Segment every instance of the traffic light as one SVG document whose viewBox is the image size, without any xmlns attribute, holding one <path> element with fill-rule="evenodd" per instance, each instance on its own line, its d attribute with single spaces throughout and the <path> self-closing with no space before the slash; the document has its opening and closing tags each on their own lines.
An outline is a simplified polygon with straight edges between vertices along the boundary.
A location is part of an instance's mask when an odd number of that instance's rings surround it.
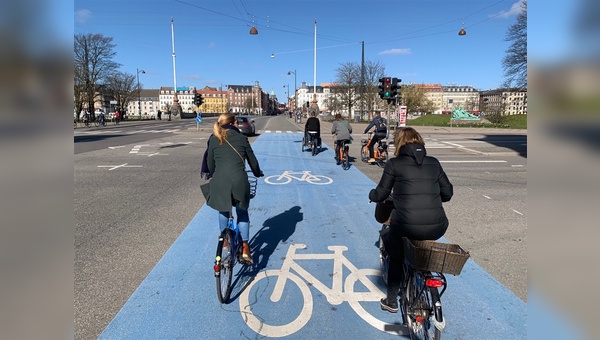
<svg viewBox="0 0 600 340">
<path fill-rule="evenodd" d="M 385 76 L 383 86 L 384 84 L 383 94 L 383 98 L 386 99 L 391 99 L 392 97 L 392 78 L 388 77 L 386 77 Z"/>
<path fill-rule="evenodd" d="M 198 93 L 196 92 L 194 95 L 193 103 L 197 106 L 201 106 L 203 102 L 203 100 L 202 96 Z"/>
<path fill-rule="evenodd" d="M 398 90 L 398 83 L 401 82 L 401 79 L 395 78 L 395 77 L 391 79 L 391 95 L 389 99 L 388 98 L 388 102 L 398 97 L 398 103 L 400 99 L 400 96 Z"/>
<path fill-rule="evenodd" d="M 385 78 L 380 78 L 379 80 L 380 84 L 378 85 L 379 91 L 379 96 L 382 100 L 384 97 L 384 90 Z"/>
</svg>

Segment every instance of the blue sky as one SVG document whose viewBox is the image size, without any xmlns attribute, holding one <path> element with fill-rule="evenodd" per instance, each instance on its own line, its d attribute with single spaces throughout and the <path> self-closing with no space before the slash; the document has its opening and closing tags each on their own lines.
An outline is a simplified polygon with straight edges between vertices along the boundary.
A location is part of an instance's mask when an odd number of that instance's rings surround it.
<svg viewBox="0 0 600 340">
<path fill-rule="evenodd" d="M 497 88 L 503 81 L 502 59 L 509 44 L 504 41 L 508 27 L 515 22 L 520 0 L 430 0 L 410 1 L 306 0 L 302 1 L 220 0 L 103 0 L 75 0 L 74 5 L 74 34 L 99 33 L 114 39 L 116 55 L 115 61 L 122 64 L 121 71 L 135 74 L 138 68 L 147 72 L 139 76 L 144 88 L 156 88 L 173 85 L 173 73 L 171 35 L 171 16 L 174 22 L 177 86 L 210 86 L 252 84 L 257 80 L 266 92 L 274 91 L 280 100 L 284 99 L 287 85 L 294 90 L 294 76 L 286 73 L 296 70 L 298 88 L 303 81 L 312 86 L 314 63 L 314 22 L 316 18 L 317 45 L 316 84 L 335 82 L 337 68 L 342 62 L 361 62 L 361 40 L 365 47 L 365 60 L 378 61 L 385 65 L 386 75 L 401 78 L 403 82 L 471 85 L 480 90 Z M 259 35 L 250 35 L 249 30 L 253 25 L 259 30 Z M 467 36 L 457 36 L 464 22 Z"/>
</svg>

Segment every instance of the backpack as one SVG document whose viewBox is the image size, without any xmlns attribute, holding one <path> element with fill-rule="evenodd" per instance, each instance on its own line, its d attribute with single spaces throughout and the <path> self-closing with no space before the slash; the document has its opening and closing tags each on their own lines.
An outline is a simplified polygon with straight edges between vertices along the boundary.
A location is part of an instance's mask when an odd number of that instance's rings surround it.
<svg viewBox="0 0 600 340">
<path fill-rule="evenodd" d="M 377 132 L 381 132 L 383 133 L 387 132 L 387 128 L 385 120 L 381 117 L 378 118 L 379 122 L 379 125 L 377 131 Z"/>
</svg>

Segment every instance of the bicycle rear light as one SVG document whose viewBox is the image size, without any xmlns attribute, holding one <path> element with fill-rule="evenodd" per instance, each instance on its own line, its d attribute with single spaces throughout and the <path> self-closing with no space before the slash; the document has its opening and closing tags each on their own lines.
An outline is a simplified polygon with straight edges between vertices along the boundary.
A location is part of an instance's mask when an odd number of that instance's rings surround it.
<svg viewBox="0 0 600 340">
<path fill-rule="evenodd" d="M 214 271 L 216 272 L 220 272 L 221 269 L 220 264 L 215 264 L 214 267 Z"/>
<path fill-rule="evenodd" d="M 426 279 L 425 284 L 427 287 L 438 288 L 443 286 L 444 284 L 443 280 L 430 278 L 428 279 Z"/>
</svg>

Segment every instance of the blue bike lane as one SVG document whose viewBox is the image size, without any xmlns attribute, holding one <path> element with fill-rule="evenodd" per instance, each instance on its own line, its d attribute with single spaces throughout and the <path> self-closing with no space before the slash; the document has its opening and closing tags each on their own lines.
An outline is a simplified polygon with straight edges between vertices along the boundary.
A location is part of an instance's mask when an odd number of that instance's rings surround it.
<svg viewBox="0 0 600 340">
<path fill-rule="evenodd" d="M 206 339 L 284 337 L 298 339 L 396 338 L 400 314 L 391 314 L 380 310 L 378 300 L 384 296 L 385 287 L 378 273 L 379 263 L 377 243 L 380 226 L 373 218 L 374 205 L 368 203 L 368 193 L 376 184 L 354 167 L 346 171 L 335 164 L 333 148 L 324 143 L 322 152 L 315 156 L 302 151 L 302 133 L 264 133 L 255 140 L 253 147 L 266 177 L 258 179 L 257 195 L 250 204 L 251 240 L 255 265 L 244 267 L 238 264 L 234 270 L 234 286 L 229 304 L 220 304 L 217 299 L 213 266 L 218 234 L 217 213 L 208 206 L 203 206 L 186 228 L 101 334 L 99 339 Z M 441 336 L 450 339 L 525 339 L 527 335 L 527 305 L 470 259 L 459 276 L 448 275 L 448 288 L 441 299 L 447 326 Z M 358 147 L 352 144 L 349 154 L 358 156 Z"/>
</svg>

